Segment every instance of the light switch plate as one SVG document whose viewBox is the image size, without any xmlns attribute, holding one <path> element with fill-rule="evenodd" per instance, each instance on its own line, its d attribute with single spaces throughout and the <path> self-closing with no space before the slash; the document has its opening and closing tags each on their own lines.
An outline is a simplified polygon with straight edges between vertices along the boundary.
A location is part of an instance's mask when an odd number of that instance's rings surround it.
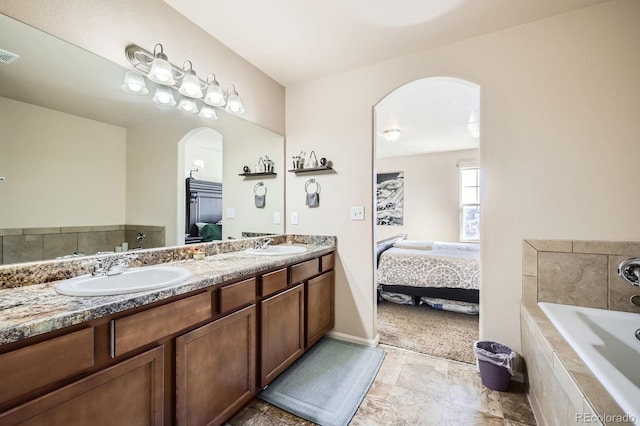
<svg viewBox="0 0 640 426">
<path fill-rule="evenodd" d="M 235 209 L 233 208 L 226 208 L 226 218 L 231 219 L 235 218 Z"/>
<path fill-rule="evenodd" d="M 351 206 L 351 220 L 364 220 L 364 206 Z"/>
<path fill-rule="evenodd" d="M 293 225 L 297 225 L 298 223 L 298 213 L 294 211 L 292 212 L 291 213 L 291 224 Z"/>
<path fill-rule="evenodd" d="M 280 212 L 274 212 L 273 221 L 274 224 L 280 224 L 281 222 L 281 217 Z"/>
</svg>

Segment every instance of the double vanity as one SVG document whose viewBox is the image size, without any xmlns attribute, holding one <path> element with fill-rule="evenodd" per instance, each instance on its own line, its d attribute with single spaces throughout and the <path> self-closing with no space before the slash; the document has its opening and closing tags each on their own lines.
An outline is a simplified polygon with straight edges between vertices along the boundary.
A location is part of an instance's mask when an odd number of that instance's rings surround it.
<svg viewBox="0 0 640 426">
<path fill-rule="evenodd" d="M 144 292 L 97 296 L 70 296 L 59 294 L 56 288 L 71 280 L 50 282 L 0 290 L 0 375 L 4 383 L 0 390 L 0 424 L 222 424 L 236 413 L 323 336 L 334 325 L 334 238 L 278 236 L 272 253 L 253 253 L 251 241 L 202 245 L 207 255 L 204 260 L 194 260 L 189 248 L 160 249 L 140 255 L 137 264 L 149 269 L 180 268 L 192 275 L 180 283 Z M 150 259 L 159 259 L 157 267 L 149 267 Z M 137 270 L 133 268 L 121 275 L 126 277 Z"/>
</svg>

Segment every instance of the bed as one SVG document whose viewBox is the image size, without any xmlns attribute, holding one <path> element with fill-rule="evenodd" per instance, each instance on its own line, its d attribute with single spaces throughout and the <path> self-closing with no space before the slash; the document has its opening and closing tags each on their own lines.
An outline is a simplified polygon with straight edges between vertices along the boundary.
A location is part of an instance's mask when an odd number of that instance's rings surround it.
<svg viewBox="0 0 640 426">
<path fill-rule="evenodd" d="M 186 211 L 185 244 L 191 244 L 222 239 L 222 183 L 186 178 Z"/>
<path fill-rule="evenodd" d="M 478 244 L 425 241 L 416 241 L 400 239 L 380 253 L 377 269 L 378 290 L 381 298 L 397 303 L 420 304 L 425 303 L 435 308 L 474 314 L 478 314 L 479 290 L 479 277 L 480 253 Z"/>
</svg>

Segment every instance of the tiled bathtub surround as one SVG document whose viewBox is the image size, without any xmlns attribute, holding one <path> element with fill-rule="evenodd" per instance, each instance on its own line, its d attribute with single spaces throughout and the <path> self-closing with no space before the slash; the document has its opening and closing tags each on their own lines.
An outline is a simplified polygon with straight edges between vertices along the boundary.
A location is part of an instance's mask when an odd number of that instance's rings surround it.
<svg viewBox="0 0 640 426">
<path fill-rule="evenodd" d="M 640 313 L 640 308 L 632 304 L 629 299 L 634 295 L 640 295 L 640 288 L 629 285 L 617 275 L 617 266 L 621 261 L 630 257 L 640 257 L 640 242 L 611 242 L 555 240 L 524 240 L 523 245 L 523 290 L 524 302 L 548 302 Z"/>
<path fill-rule="evenodd" d="M 554 240 L 524 240 L 523 245 L 523 303 L 521 315 L 522 345 L 530 385 L 529 396 L 534 413 L 541 425 L 595 424 L 632 424 L 624 422 L 624 413 L 606 390 L 537 305 L 539 301 L 633 312 L 640 312 L 639 308 L 629 302 L 630 295 L 640 294 L 640 288 L 631 286 L 617 276 L 617 264 L 626 258 L 640 256 L 640 243 Z"/>
<path fill-rule="evenodd" d="M 66 279 L 89 273 L 91 268 L 85 264 L 89 257 L 26 263 L 0 266 L 0 290 L 9 288 L 18 287 Z M 191 259 L 194 251 L 203 251 L 207 256 L 241 250 L 253 247 L 254 241 L 262 238 L 222 241 L 165 248 L 158 248 L 131 252 L 139 257 L 130 262 L 132 267 L 158 264 L 175 261 Z M 280 235 L 272 236 L 273 244 L 291 243 L 335 246 L 335 237 L 299 235 Z M 114 254 L 106 256 L 116 256 L 122 254 Z"/>
<path fill-rule="evenodd" d="M 49 227 L 45 228 L 20 228 L 0 229 L 0 264 L 8 264 L 24 262 L 35 262 L 70 255 L 76 252 L 91 254 L 102 251 L 112 251 L 124 242 L 128 242 L 131 248 L 137 245 L 136 238 L 139 232 L 145 234 L 144 248 L 161 247 L 165 245 L 165 227 L 161 226 L 131 225 L 107 225 L 100 226 Z"/>
</svg>

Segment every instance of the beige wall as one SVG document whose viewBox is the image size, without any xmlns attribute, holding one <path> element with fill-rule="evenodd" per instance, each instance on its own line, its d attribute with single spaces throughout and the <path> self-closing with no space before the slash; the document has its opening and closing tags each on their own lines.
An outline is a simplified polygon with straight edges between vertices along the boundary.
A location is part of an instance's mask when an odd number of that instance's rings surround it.
<svg viewBox="0 0 640 426">
<path fill-rule="evenodd" d="M 184 145 L 190 135 L 202 128 L 202 124 L 197 117 L 179 117 L 168 115 L 163 119 L 144 123 L 127 129 L 127 206 L 126 223 L 140 223 L 148 225 L 166 226 L 166 245 L 183 244 L 184 238 L 184 222 L 185 218 L 184 205 Z M 282 168 L 283 137 L 228 114 L 221 112 L 218 120 L 208 125 L 223 136 L 223 208 L 234 207 L 236 212 L 236 219 L 225 219 L 223 210 L 223 238 L 230 236 L 238 239 L 242 231 L 283 233 L 284 225 L 273 225 L 273 211 L 281 211 L 284 205 L 284 174 Z M 238 176 L 245 164 L 251 165 L 265 153 L 276 159 L 278 177 L 264 180 L 270 187 L 266 209 L 257 209 L 253 204 L 253 187 L 256 182 Z"/>
<path fill-rule="evenodd" d="M 244 118 L 280 134 L 284 134 L 284 88 L 265 74 L 188 20 L 164 2 L 151 0 L 89 0 L 85 1 L 59 0 L 53 2 L 34 0 L 3 0 L 0 4 L 0 12 L 75 44 L 125 67 L 131 68 L 125 57 L 124 48 L 133 43 L 151 51 L 156 43 L 162 43 L 170 61 L 179 66 L 189 58 L 202 79 L 210 72 L 214 72 L 224 89 L 234 84 L 243 100 L 246 111 Z"/>
<path fill-rule="evenodd" d="M 6 176 L 7 180 L 0 183 L 0 228 L 61 227 L 78 226 L 111 225 L 125 223 L 125 152 L 126 130 L 120 127 L 5 98 L 0 97 L 0 176 Z M 82 194 L 83 202 L 77 203 L 78 194 Z"/>
<path fill-rule="evenodd" d="M 223 144 L 224 162 L 223 171 L 225 186 L 223 190 L 223 239 L 241 237 L 242 232 L 275 233 L 284 233 L 285 179 L 286 171 L 284 161 L 283 149 L 284 141 L 282 136 L 264 130 L 256 126 L 241 126 L 239 122 L 235 119 L 235 128 L 229 132 L 230 136 L 223 135 Z M 238 175 L 243 172 L 243 166 L 247 165 L 251 171 L 255 172 L 255 165 L 259 158 L 268 155 L 275 163 L 276 176 L 248 178 Z M 254 186 L 262 181 L 267 188 L 267 192 L 264 208 L 255 208 Z M 225 218 L 225 211 L 228 206 L 235 210 L 235 219 Z M 281 212 L 281 224 L 272 223 L 274 212 Z M 261 188 L 259 194 L 265 193 Z"/>
<path fill-rule="evenodd" d="M 519 313 L 521 298 L 521 243 L 524 238 L 552 239 L 639 240 L 638 218 L 640 185 L 637 156 L 640 115 L 640 50 L 636 47 L 640 36 L 640 1 L 618 0 L 406 57 L 287 88 L 287 158 L 299 151 L 312 149 L 333 161 L 337 174 L 318 176 L 324 188 L 320 209 L 306 209 L 302 194 L 303 178 L 287 179 L 287 211 L 299 211 L 299 226 L 287 225 L 287 232 L 337 234 L 339 259 L 336 286 L 336 331 L 368 339 L 376 337 L 373 279 L 372 228 L 373 183 L 372 152 L 373 106 L 394 89 L 415 79 L 434 76 L 455 76 L 481 85 L 481 155 L 483 184 L 481 327 L 481 338 L 496 340 L 520 349 Z M 365 222 L 349 221 L 350 205 L 367 205 Z"/>
<path fill-rule="evenodd" d="M 376 158 L 376 173 L 404 172 L 404 217 L 403 226 L 376 226 L 375 240 L 378 241 L 401 233 L 408 234 L 408 239 L 417 240 L 430 240 L 455 242 L 459 241 L 459 174 L 458 163 L 463 160 L 472 160 L 479 161 L 479 150 L 463 150 L 457 151 L 397 157 Z"/>
</svg>

